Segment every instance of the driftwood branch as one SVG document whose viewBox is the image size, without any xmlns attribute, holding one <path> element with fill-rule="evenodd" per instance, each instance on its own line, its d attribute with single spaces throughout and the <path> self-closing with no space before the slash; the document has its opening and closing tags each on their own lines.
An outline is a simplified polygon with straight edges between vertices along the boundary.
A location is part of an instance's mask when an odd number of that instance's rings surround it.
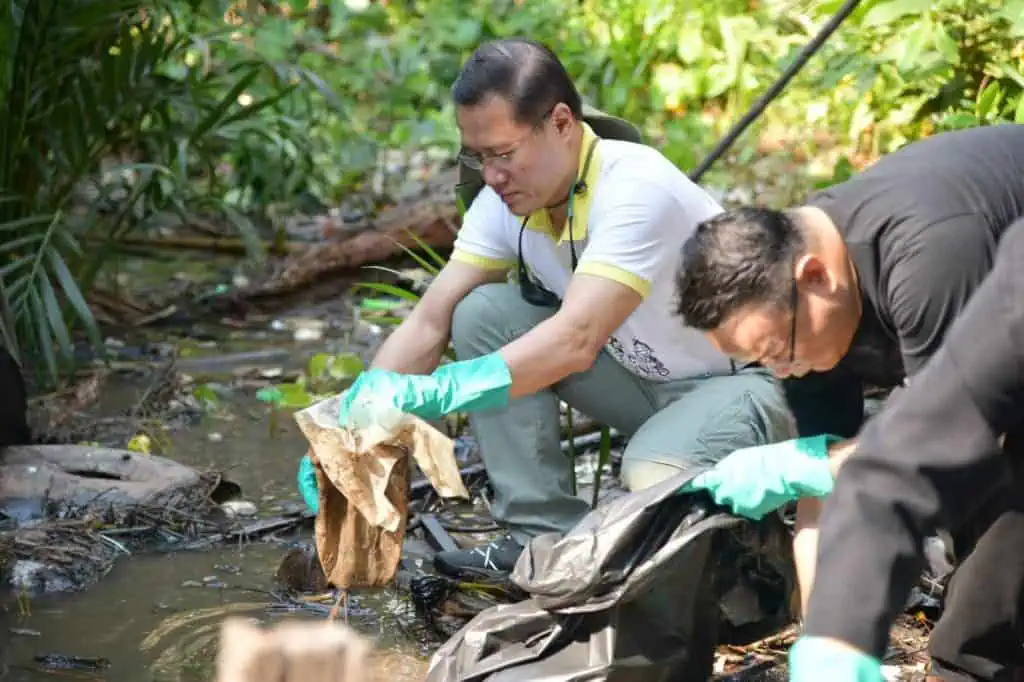
<svg viewBox="0 0 1024 682">
<path fill-rule="evenodd" d="M 233 298 L 253 300 L 285 295 L 310 286 L 363 265 L 386 260 L 402 252 L 402 247 L 417 248 L 416 240 L 410 237 L 410 232 L 433 248 L 446 248 L 454 243 L 459 223 L 459 214 L 454 200 L 455 170 L 443 172 L 435 179 L 422 197 L 386 209 L 372 219 L 346 230 L 347 235 L 338 240 L 315 244 L 287 258 L 283 266 L 274 276 L 247 289 L 237 291 Z"/>
</svg>

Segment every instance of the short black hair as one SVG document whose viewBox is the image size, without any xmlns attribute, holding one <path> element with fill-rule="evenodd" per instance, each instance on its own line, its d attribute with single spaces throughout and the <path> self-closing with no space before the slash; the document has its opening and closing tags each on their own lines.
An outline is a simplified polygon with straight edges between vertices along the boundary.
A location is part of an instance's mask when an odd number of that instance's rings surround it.
<svg viewBox="0 0 1024 682">
<path fill-rule="evenodd" d="M 582 104 L 581 97 L 565 67 L 553 52 L 542 43 L 524 38 L 508 38 L 482 43 L 470 56 L 452 87 L 453 102 L 459 106 L 477 106 L 490 96 L 497 95 L 507 99 L 512 105 L 516 123 L 535 125 L 558 103 L 565 103 L 578 120 L 582 119 Z"/>
<path fill-rule="evenodd" d="M 806 247 L 806 240 L 798 224 L 786 212 L 758 207 L 742 207 L 726 211 L 700 223 L 695 232 L 684 244 L 676 279 L 677 313 L 687 325 L 705 331 L 713 330 L 741 308 L 751 304 L 774 304 L 788 308 L 793 284 L 793 263 Z"/>
</svg>

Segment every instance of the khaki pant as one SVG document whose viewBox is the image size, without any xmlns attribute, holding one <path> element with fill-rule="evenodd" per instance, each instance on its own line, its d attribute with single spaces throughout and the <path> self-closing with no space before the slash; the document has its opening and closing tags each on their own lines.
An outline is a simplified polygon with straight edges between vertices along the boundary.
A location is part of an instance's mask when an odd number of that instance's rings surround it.
<svg viewBox="0 0 1024 682">
<path fill-rule="evenodd" d="M 506 408 L 476 412 L 469 419 L 495 493 L 491 512 L 521 543 L 544 531 L 567 532 L 590 509 L 587 501 L 572 495 L 570 471 L 561 447 L 558 399 L 596 420 L 630 436 L 622 464 L 622 483 L 630 490 L 642 489 L 693 466 L 712 464 L 739 448 L 780 441 L 795 436 L 794 423 L 778 383 L 763 369 L 746 369 L 732 375 L 664 382 L 648 381 L 629 372 L 604 351 L 588 371 L 572 375 L 547 390 L 512 400 Z M 456 306 L 451 336 L 458 360 L 471 359 L 497 350 L 554 314 L 555 309 L 535 306 L 523 300 L 516 285 L 504 283 L 481 285 Z"/>
</svg>

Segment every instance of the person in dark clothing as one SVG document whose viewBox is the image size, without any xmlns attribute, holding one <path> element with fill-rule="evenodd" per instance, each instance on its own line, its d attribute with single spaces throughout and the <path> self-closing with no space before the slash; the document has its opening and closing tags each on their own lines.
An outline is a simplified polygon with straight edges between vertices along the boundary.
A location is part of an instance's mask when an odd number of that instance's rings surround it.
<svg viewBox="0 0 1024 682">
<path fill-rule="evenodd" d="M 802 637 L 791 653 L 791 679 L 840 680 L 851 670 L 879 671 L 853 680 L 881 679 L 878 663 L 886 648 L 889 631 L 923 565 L 923 539 L 938 528 L 961 528 L 988 508 L 1001 510 L 955 573 L 942 629 L 936 628 L 932 640 L 951 637 L 963 645 L 960 670 L 931 671 L 939 679 L 1024 680 L 1024 622 L 1020 617 L 1024 594 L 1024 491 L 1020 476 L 1024 441 L 1024 221 L 1019 221 L 1003 237 L 993 269 L 946 334 L 945 342 L 902 394 L 894 398 L 864 428 L 856 451 L 842 466 L 821 520 L 817 573 Z M 954 608 L 963 620 L 947 619 Z"/>
<path fill-rule="evenodd" d="M 990 271 L 1003 233 L 1024 213 L 1024 126 L 1009 124 L 945 133 L 904 146 L 853 178 L 813 195 L 803 206 L 783 211 L 748 207 L 732 210 L 703 222 L 685 245 L 677 279 L 678 311 L 685 324 L 704 330 L 717 346 L 738 360 L 766 365 L 785 380 L 786 391 L 801 437 L 828 435 L 815 449 L 797 448 L 786 442 L 724 460 L 712 494 L 731 501 L 736 512 L 758 514 L 799 496 L 794 551 L 805 613 L 814 576 L 820 499 L 832 488 L 828 471 L 810 485 L 782 485 L 766 505 L 758 466 L 738 466 L 746 458 L 791 460 L 809 452 L 817 475 L 831 456 L 832 470 L 857 447 L 854 439 L 863 423 L 863 388 L 871 386 L 900 392 L 940 348 L 950 328 Z M 960 570 L 948 586 L 944 613 L 931 637 L 930 652 L 935 670 L 972 670 L 971 631 L 1005 630 L 1001 615 L 971 610 L 957 594 L 999 584 L 1003 565 L 988 565 L 968 574 Z M 954 537 L 954 554 L 963 559 L 1002 510 L 988 508 L 960 527 L 947 529 Z M 1003 598 L 1011 604 L 1015 593 L 1010 587 Z M 1008 653 L 989 652 L 995 661 Z M 1024 557 L 1024 531 L 1018 544 Z M 939 679 L 968 679 L 950 674 Z"/>
<path fill-rule="evenodd" d="M 31 433 L 27 420 L 27 392 L 20 366 L 11 354 L 0 345 L 0 459 L 2 459 L 2 447 L 32 443 Z"/>
</svg>

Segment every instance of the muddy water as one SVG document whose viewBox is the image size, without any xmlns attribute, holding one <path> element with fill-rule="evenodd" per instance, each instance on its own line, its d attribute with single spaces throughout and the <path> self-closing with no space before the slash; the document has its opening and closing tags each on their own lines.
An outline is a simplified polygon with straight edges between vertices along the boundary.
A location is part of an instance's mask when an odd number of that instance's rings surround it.
<svg viewBox="0 0 1024 682">
<path fill-rule="evenodd" d="M 33 657 L 50 653 L 108 659 L 111 666 L 86 679 L 104 679 L 113 682 L 209 682 L 213 681 L 219 624 L 226 615 L 242 614 L 267 623 L 283 618 L 323 618 L 318 613 L 281 613 L 272 606 L 273 575 L 290 542 L 311 538 L 310 526 L 290 535 L 202 551 L 123 558 L 100 584 L 77 594 L 31 597 L 29 614 L 19 614 L 17 606 L 8 600 L 0 614 L 0 644 L 7 640 L 8 681 L 41 682 L 69 675 L 39 670 Z M 302 503 L 295 486 L 296 465 L 307 444 L 291 418 L 283 416 L 272 438 L 266 408 L 255 400 L 252 388 L 230 392 L 213 413 L 205 415 L 199 424 L 170 433 L 169 457 L 201 469 L 217 469 L 242 487 L 243 498 L 257 504 L 260 516 L 272 516 Z M 394 682 L 421 679 L 425 660 L 417 645 L 388 620 L 386 604 L 395 596 L 384 592 L 354 597 L 351 624 L 375 640 L 387 659 L 388 679 Z M 183 371 L 204 375 L 204 380 L 231 384 L 233 364 L 210 359 L 221 354 L 252 350 L 254 345 L 283 351 L 241 360 L 246 366 L 300 367 L 308 355 L 322 351 L 337 352 L 341 338 L 299 344 L 280 336 L 255 342 L 220 344 L 183 361 Z M 139 387 L 114 384 L 103 398 L 112 405 L 130 405 Z"/>
</svg>

